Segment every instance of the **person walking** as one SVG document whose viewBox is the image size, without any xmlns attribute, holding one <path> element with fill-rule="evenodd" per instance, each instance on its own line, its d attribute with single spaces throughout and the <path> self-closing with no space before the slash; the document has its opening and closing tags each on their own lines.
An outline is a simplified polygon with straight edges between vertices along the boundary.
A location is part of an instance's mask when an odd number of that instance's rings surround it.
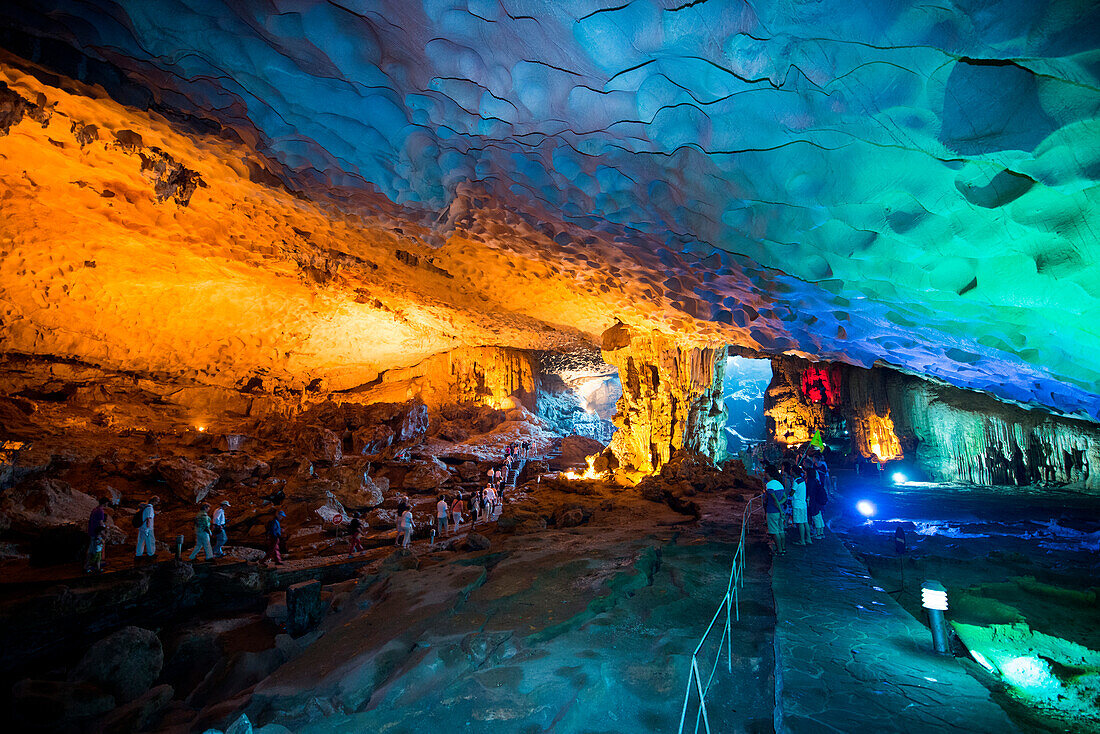
<svg viewBox="0 0 1100 734">
<path fill-rule="evenodd" d="M 283 564 L 280 545 L 283 537 L 283 531 L 281 520 L 285 519 L 286 515 L 285 511 L 279 510 L 267 525 L 266 532 L 268 545 L 266 553 L 260 564 L 265 566 L 268 559 L 272 559 L 276 566 Z"/>
<path fill-rule="evenodd" d="M 223 500 L 213 514 L 212 521 L 212 545 L 215 558 L 224 557 L 223 546 L 227 542 L 226 517 L 225 509 L 231 506 L 229 501 Z"/>
<path fill-rule="evenodd" d="M 450 535 L 448 524 L 449 518 L 449 507 L 445 495 L 439 494 L 436 508 L 436 537 L 442 539 L 445 534 Z"/>
<path fill-rule="evenodd" d="M 410 548 L 414 524 L 412 512 L 410 507 L 406 505 L 398 521 L 398 531 L 401 542 L 401 548 Z"/>
<path fill-rule="evenodd" d="M 211 543 L 211 519 L 208 513 L 210 508 L 209 503 L 201 503 L 201 505 L 194 524 L 196 536 L 196 544 L 189 558 L 190 561 L 194 561 L 198 555 L 200 548 L 204 553 L 204 561 L 210 561 L 214 558 Z"/>
<path fill-rule="evenodd" d="M 159 505 L 159 497 L 153 496 L 140 509 L 140 520 L 135 557 L 135 565 L 141 562 L 142 558 L 146 556 L 151 559 L 156 556 L 156 544 L 154 530 L 155 507 Z"/>
<path fill-rule="evenodd" d="M 486 488 L 483 495 L 484 501 L 484 511 L 486 521 L 491 521 L 496 501 L 496 493 L 492 486 Z"/>
<path fill-rule="evenodd" d="M 807 479 L 808 513 L 812 539 L 820 539 L 824 537 L 824 524 L 822 511 L 828 500 L 828 492 L 826 486 L 828 479 L 827 469 L 822 458 L 818 456 L 810 459 L 806 475 Z"/>
<path fill-rule="evenodd" d="M 402 537 L 403 519 L 405 511 L 407 507 L 407 500 L 403 497 L 398 498 L 398 504 L 396 514 L 396 533 L 394 545 L 399 546 L 401 545 Z"/>
<path fill-rule="evenodd" d="M 792 488 L 791 501 L 793 522 L 798 530 L 799 539 L 795 544 L 800 545 L 813 544 L 810 535 L 808 521 L 807 486 L 804 472 L 800 468 L 796 468 Z"/>
<path fill-rule="evenodd" d="M 480 519 L 482 504 L 482 490 L 479 489 L 474 492 L 471 499 L 471 510 L 473 517 L 473 525 L 476 526 Z"/>
<path fill-rule="evenodd" d="M 90 514 L 87 531 L 89 536 L 88 546 L 84 566 L 84 573 L 101 573 L 106 565 L 104 560 L 107 522 L 106 507 L 110 501 L 107 497 L 100 497 L 97 504 Z"/>
<path fill-rule="evenodd" d="M 348 556 L 352 557 L 356 552 L 360 552 L 364 550 L 361 541 L 362 528 L 363 524 L 358 512 L 355 512 L 349 524 L 349 552 Z"/>
<path fill-rule="evenodd" d="M 465 504 L 463 496 L 460 491 L 451 506 L 451 511 L 453 516 L 454 530 L 457 533 L 462 522 L 465 509 Z"/>
<path fill-rule="evenodd" d="M 765 510 L 767 522 L 767 532 L 773 536 L 776 546 L 776 553 L 780 555 L 785 553 L 785 533 L 782 510 L 786 502 L 785 491 L 778 471 L 774 465 L 769 464 L 764 468 L 769 480 L 765 486 Z"/>
</svg>

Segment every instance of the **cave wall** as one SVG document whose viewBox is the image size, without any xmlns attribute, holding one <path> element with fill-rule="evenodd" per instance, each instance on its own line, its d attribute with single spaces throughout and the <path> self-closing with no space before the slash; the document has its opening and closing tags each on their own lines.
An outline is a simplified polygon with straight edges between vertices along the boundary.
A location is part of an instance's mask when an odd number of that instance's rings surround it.
<svg viewBox="0 0 1100 734">
<path fill-rule="evenodd" d="M 511 400 L 535 413 L 539 386 L 538 367 L 535 357 L 528 351 L 504 347 L 465 347 L 430 356 L 412 367 L 387 370 L 381 375 L 379 384 L 370 386 L 365 393 L 371 402 L 403 402 L 417 397 L 432 409 L 448 404 L 476 402 L 506 408 L 514 407 Z"/>
<path fill-rule="evenodd" d="M 785 444 L 807 441 L 816 427 L 821 429 L 832 446 L 842 446 L 853 456 L 909 459 L 932 480 L 969 482 L 986 485 L 1064 484 L 1091 490 L 1100 489 L 1100 425 L 1004 403 L 982 393 L 964 390 L 881 367 L 866 369 L 840 364 L 811 363 L 799 358 L 786 356 L 773 359 L 773 378 L 766 395 L 769 436 Z M 826 375 L 830 391 L 806 389 L 822 382 L 805 379 L 809 372 Z"/>
<path fill-rule="evenodd" d="M 620 467 L 626 470 L 649 474 L 659 470 L 677 449 L 684 448 L 700 452 L 718 461 L 723 458 L 725 443 L 723 432 L 725 413 L 722 398 L 726 347 L 684 347 L 669 336 L 632 333 L 618 325 L 605 333 L 603 351 L 604 360 L 618 367 L 622 390 L 614 423 L 618 429 L 609 445 Z"/>
<path fill-rule="evenodd" d="M 987 484 L 1023 485 L 1041 483 L 1065 484 L 1100 491 L 1100 426 L 1086 421 L 1057 417 L 1038 410 L 1027 410 L 1000 402 L 988 396 L 895 373 L 884 377 L 899 437 L 915 439 L 915 458 L 933 478 Z"/>
</svg>

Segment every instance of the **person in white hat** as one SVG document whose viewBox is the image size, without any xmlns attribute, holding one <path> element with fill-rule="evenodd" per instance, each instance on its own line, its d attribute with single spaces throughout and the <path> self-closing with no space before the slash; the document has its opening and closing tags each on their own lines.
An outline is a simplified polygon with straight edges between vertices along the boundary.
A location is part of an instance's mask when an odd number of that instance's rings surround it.
<svg viewBox="0 0 1100 734">
<path fill-rule="evenodd" d="M 225 508 L 230 507 L 230 503 L 223 500 L 214 512 L 212 520 L 213 550 L 215 557 L 222 557 L 224 554 L 222 548 L 227 540 Z"/>
</svg>

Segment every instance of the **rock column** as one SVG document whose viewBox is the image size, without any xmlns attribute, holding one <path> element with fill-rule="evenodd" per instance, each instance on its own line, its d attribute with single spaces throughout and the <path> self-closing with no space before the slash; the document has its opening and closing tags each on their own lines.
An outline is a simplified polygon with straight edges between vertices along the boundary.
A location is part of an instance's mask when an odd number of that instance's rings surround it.
<svg viewBox="0 0 1100 734">
<path fill-rule="evenodd" d="M 719 462 L 723 458 L 725 441 L 722 432 L 726 420 L 722 399 L 722 382 L 725 365 L 726 347 L 685 347 L 666 335 L 638 335 L 619 325 L 604 333 L 603 356 L 605 361 L 618 367 L 623 392 L 614 421 L 618 429 L 609 447 L 622 471 L 646 474 L 655 473 L 664 465 L 675 450 L 684 448 L 704 454 Z"/>
</svg>

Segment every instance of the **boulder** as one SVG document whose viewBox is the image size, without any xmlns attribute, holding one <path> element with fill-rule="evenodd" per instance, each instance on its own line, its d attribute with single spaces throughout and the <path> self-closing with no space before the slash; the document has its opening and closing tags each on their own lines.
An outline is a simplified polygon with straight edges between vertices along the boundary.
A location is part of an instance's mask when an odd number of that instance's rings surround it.
<svg viewBox="0 0 1100 734">
<path fill-rule="evenodd" d="M 337 463 L 342 457 L 342 440 L 336 433 L 324 427 L 313 425 L 302 428 L 294 443 L 303 456 L 314 462 Z"/>
<path fill-rule="evenodd" d="M 128 626 L 95 643 L 85 654 L 68 676 L 72 682 L 95 684 L 112 694 L 119 702 L 130 702 L 149 689 L 159 676 L 163 665 L 163 651 L 160 641 L 152 631 L 134 626 Z"/>
<path fill-rule="evenodd" d="M 505 416 L 504 411 L 494 409 L 489 406 L 480 406 L 477 415 L 470 422 L 471 427 L 479 433 L 488 433 L 505 421 Z"/>
<path fill-rule="evenodd" d="M 586 457 L 602 453 L 605 447 L 601 442 L 586 436 L 565 436 L 561 442 L 561 456 L 559 460 L 562 466 L 586 466 Z"/>
<path fill-rule="evenodd" d="M 335 480 L 337 486 L 331 490 L 333 494 L 344 506 L 354 508 L 363 508 L 376 507 L 384 502 L 383 491 L 366 473 L 364 467 L 351 465 L 341 465 L 334 470 L 330 476 Z"/>
<path fill-rule="evenodd" d="M 274 592 L 269 596 L 267 605 L 264 612 L 264 617 L 268 619 L 275 624 L 281 626 L 287 622 L 288 609 L 285 592 L 281 591 L 279 592 Z"/>
<path fill-rule="evenodd" d="M 360 455 L 377 455 L 392 445 L 395 435 L 393 429 L 386 425 L 372 425 L 356 429 L 352 434 L 352 447 L 355 454 Z"/>
<path fill-rule="evenodd" d="M 463 461 L 457 468 L 457 472 L 460 478 L 464 481 L 479 481 L 481 473 L 478 464 L 472 461 Z"/>
<path fill-rule="evenodd" d="M 90 495 L 72 488 L 68 483 L 54 478 L 39 477 L 22 482 L 4 493 L 0 506 L 0 510 L 12 527 L 25 531 L 34 531 L 44 528 L 57 528 L 71 523 L 81 527 L 85 525 L 91 512 L 97 505 L 97 500 Z"/>
<path fill-rule="evenodd" d="M 154 687 L 135 700 L 110 712 L 100 724 L 98 730 L 104 734 L 127 734 L 131 732 L 146 731 L 153 723 L 155 718 L 164 710 L 175 695 L 174 689 L 169 685 L 165 684 Z"/>
<path fill-rule="evenodd" d="M 266 678 L 285 661 L 283 655 L 278 649 L 273 648 L 259 652 L 238 652 L 221 659 L 210 671 L 202 682 L 186 699 L 186 703 L 193 708 L 202 708 L 212 703 L 229 700 L 239 693 Z"/>
<path fill-rule="evenodd" d="M 218 474 L 210 470 L 197 465 L 181 457 L 173 457 L 160 460 L 157 464 L 157 471 L 177 497 L 187 503 L 197 503 L 204 500 L 220 479 Z"/>
<path fill-rule="evenodd" d="M 11 692 L 12 708 L 16 721 L 20 722 L 19 731 L 71 732 L 87 730 L 89 721 L 99 717 L 117 706 L 114 697 L 97 686 L 79 682 L 24 679 L 14 685 Z"/>
<path fill-rule="evenodd" d="M 575 506 L 568 508 L 560 508 L 554 514 L 553 518 L 555 526 L 560 528 L 575 527 L 583 524 L 588 521 L 591 513 L 579 506 Z"/>
<path fill-rule="evenodd" d="M 417 461 L 413 467 L 405 475 L 402 486 L 406 491 L 419 492 L 428 492 L 437 490 L 445 483 L 451 481 L 451 475 L 445 464 L 434 457 L 424 460 Z"/>
<path fill-rule="evenodd" d="M 484 551 L 491 549 L 491 541 L 485 536 L 478 533 L 471 532 L 466 537 L 464 543 L 464 549 L 468 551 Z"/>
<path fill-rule="evenodd" d="M 253 734 L 253 727 L 251 722 L 247 715 L 242 714 L 225 730 L 225 734 Z"/>
<path fill-rule="evenodd" d="M 470 435 L 468 430 L 461 425 L 455 422 L 449 422 L 441 426 L 437 434 L 438 438 L 455 443 L 464 441 L 468 439 Z"/>
<path fill-rule="evenodd" d="M 403 419 L 405 415 L 407 403 L 374 403 L 364 407 L 364 423 L 376 424 L 383 423 L 392 423 Z"/>
<path fill-rule="evenodd" d="M 316 580 L 312 580 L 290 585 L 286 591 L 287 619 L 287 632 L 293 637 L 299 637 L 317 625 L 324 616 L 325 609 L 321 594 L 321 582 Z"/>
<path fill-rule="evenodd" d="M 396 527 L 396 511 L 387 509 L 377 508 L 368 513 L 365 517 L 368 527 L 377 530 Z"/>
<path fill-rule="evenodd" d="M 202 465 L 207 469 L 215 472 L 223 479 L 232 482 L 242 482 L 253 477 L 266 477 L 271 470 L 267 463 L 247 454 L 241 453 L 224 453 L 211 455 L 203 458 Z"/>
<path fill-rule="evenodd" d="M 229 452 L 241 451 L 248 439 L 247 436 L 240 434 L 224 434 L 218 441 L 216 445 L 219 450 Z"/>
</svg>

